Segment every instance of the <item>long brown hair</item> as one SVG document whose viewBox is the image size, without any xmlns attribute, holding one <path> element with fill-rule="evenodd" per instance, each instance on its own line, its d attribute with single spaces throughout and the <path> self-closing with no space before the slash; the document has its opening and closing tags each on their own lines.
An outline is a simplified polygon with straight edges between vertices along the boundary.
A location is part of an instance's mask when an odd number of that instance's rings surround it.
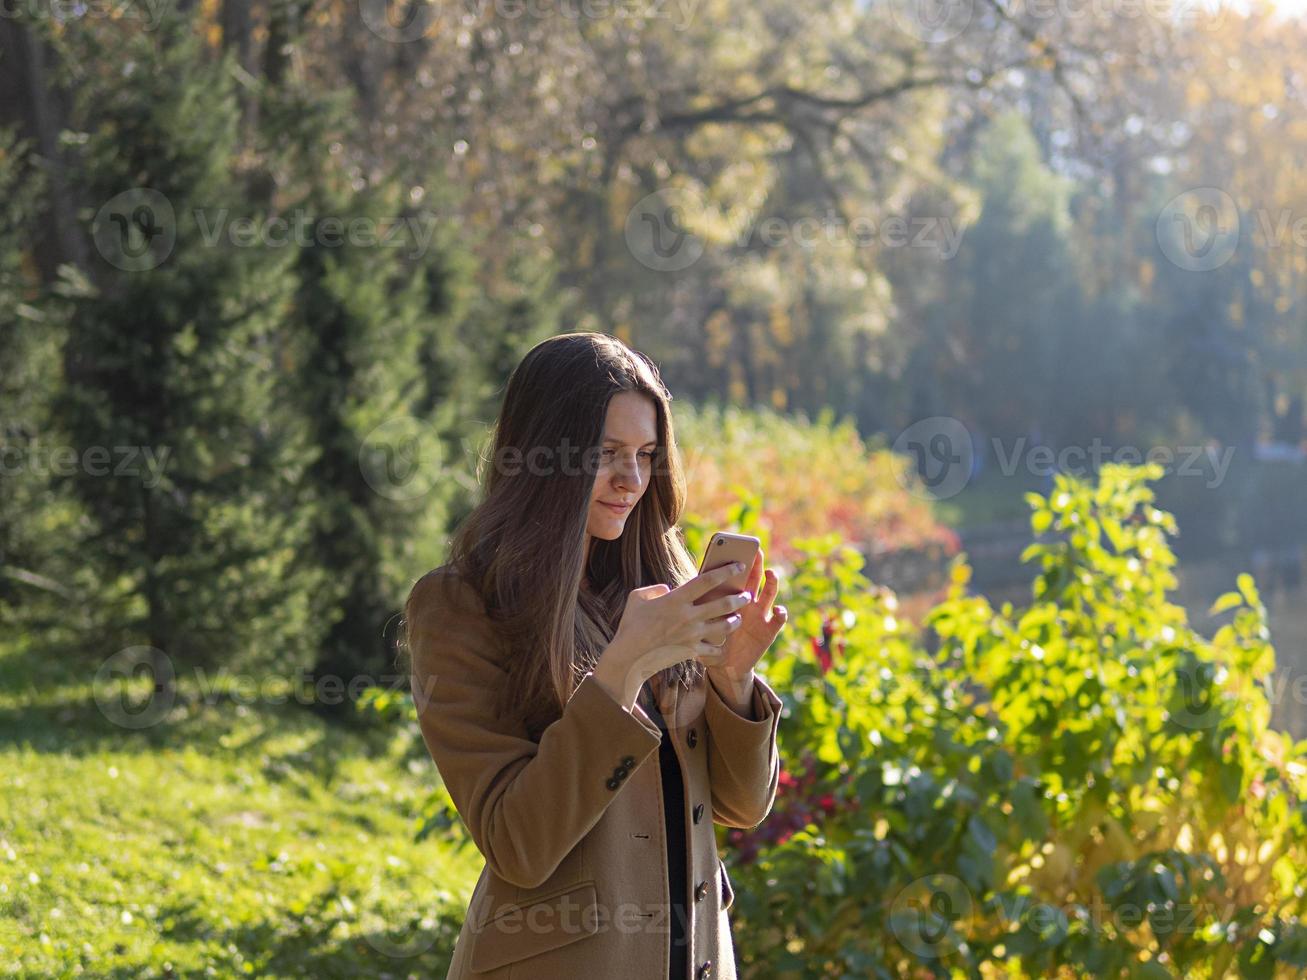
<svg viewBox="0 0 1307 980">
<path fill-rule="evenodd" d="M 672 397 L 649 357 L 604 333 L 576 332 L 549 337 L 532 348 L 511 374 L 492 437 L 492 455 L 480 458 L 478 477 L 484 496 L 452 535 L 447 562 L 482 597 L 487 613 L 509 644 L 508 682 L 500 692 L 502 710 L 520 712 L 535 733 L 559 714 L 585 672 L 590 671 L 616 630 L 629 590 L 661 582 L 674 588 L 698 572 L 677 525 L 685 503 L 685 477 L 674 435 L 670 404 Z M 608 404 L 616 393 L 629 391 L 646 395 L 656 406 L 657 441 L 649 483 L 616 540 L 594 538 L 586 565 L 585 534 Z M 699 661 L 687 660 L 661 671 L 662 684 L 694 684 L 704 673 Z M 405 628 L 413 619 L 406 603 Z M 590 589 L 580 589 L 584 573 Z"/>
</svg>

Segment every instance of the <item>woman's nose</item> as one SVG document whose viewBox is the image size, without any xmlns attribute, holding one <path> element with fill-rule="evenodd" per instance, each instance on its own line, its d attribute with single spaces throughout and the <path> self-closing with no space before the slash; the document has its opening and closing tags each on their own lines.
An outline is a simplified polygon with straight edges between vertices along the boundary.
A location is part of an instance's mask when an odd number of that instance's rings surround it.
<svg viewBox="0 0 1307 980">
<path fill-rule="evenodd" d="M 641 485 L 640 470 L 637 462 L 633 460 L 620 462 L 615 478 L 618 484 L 624 487 L 637 490 Z"/>
</svg>

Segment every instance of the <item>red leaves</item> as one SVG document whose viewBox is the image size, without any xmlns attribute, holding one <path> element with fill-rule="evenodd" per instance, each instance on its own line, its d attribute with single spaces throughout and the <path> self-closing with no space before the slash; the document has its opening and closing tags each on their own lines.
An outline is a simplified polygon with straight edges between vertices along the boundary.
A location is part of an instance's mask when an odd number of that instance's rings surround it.
<svg viewBox="0 0 1307 980">
<path fill-rule="evenodd" d="M 845 643 L 843 637 L 838 635 L 840 619 L 831 613 L 827 613 L 823 616 L 822 629 L 822 634 L 820 638 L 814 637 L 810 639 L 810 645 L 813 655 L 820 665 L 823 674 L 832 668 L 834 661 L 834 656 L 843 654 Z"/>
<path fill-rule="evenodd" d="M 796 832 L 811 824 L 821 827 L 829 817 L 841 808 L 855 809 L 860 805 L 847 778 L 839 788 L 818 782 L 818 763 L 809 751 L 803 758 L 804 769 L 798 775 L 782 767 L 779 774 L 777 797 L 772 812 L 760 826 L 750 830 L 733 829 L 727 832 L 727 841 L 737 849 L 740 863 L 751 863 L 763 848 L 783 844 Z"/>
</svg>

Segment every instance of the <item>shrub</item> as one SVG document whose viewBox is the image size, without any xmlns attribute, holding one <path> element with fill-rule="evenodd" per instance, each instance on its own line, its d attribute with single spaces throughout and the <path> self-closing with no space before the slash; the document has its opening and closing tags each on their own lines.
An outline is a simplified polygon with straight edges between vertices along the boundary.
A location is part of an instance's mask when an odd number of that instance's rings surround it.
<svg viewBox="0 0 1307 980">
<path fill-rule="evenodd" d="M 764 529 L 769 539 L 768 558 L 789 564 L 797 555 L 795 539 L 818 526 L 871 554 L 899 549 L 938 546 L 951 556 L 960 547 L 955 532 L 936 521 L 932 505 L 907 458 L 884 447 L 865 444 L 850 420 L 835 423 L 833 411 L 826 409 L 816 419 L 794 418 L 769 410 L 676 405 L 677 442 L 682 448 L 692 504 L 686 525 L 723 519 L 742 501 L 752 501 L 759 528 Z"/>
<path fill-rule="evenodd" d="M 1105 466 L 1096 486 L 1060 475 L 1047 498 L 1029 493 L 1032 530 L 1049 533 L 1022 556 L 1038 564 L 1029 607 L 1019 611 L 968 594 L 969 567 L 955 559 L 949 595 L 926 617 L 933 636 L 920 637 L 904 626 L 894 595 L 863 578 L 859 554 L 831 538 L 809 539 L 784 592 L 792 626 L 761 668 L 788 706 L 781 728 L 784 777 L 774 812 L 758 829 L 725 833 L 737 898 L 733 911 L 744 974 L 756 977 L 1013 976 L 1298 976 L 1307 964 L 1302 877 L 1307 855 L 1307 744 L 1268 729 L 1270 706 L 1259 683 L 1273 672 L 1274 654 L 1254 581 L 1246 574 L 1212 608 L 1233 614 L 1210 641 L 1189 627 L 1183 609 L 1171 603 L 1174 518 L 1155 507 L 1147 482 L 1162 475 L 1155 466 Z"/>
</svg>

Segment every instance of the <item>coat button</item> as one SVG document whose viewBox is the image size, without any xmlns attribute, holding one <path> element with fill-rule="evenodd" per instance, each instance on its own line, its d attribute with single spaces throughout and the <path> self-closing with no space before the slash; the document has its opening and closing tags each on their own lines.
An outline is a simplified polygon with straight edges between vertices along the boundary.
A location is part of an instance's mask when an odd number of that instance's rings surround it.
<svg viewBox="0 0 1307 980">
<path fill-rule="evenodd" d="M 620 781 L 626 779 L 630 771 L 620 767 L 615 770 L 614 776 Z"/>
<path fill-rule="evenodd" d="M 701 965 L 698 974 L 699 980 L 708 980 L 712 974 L 712 964 L 710 960 L 707 960 Z"/>
<path fill-rule="evenodd" d="M 697 803 L 693 809 L 693 821 L 696 825 L 699 823 L 704 811 L 704 803 Z"/>
<path fill-rule="evenodd" d="M 623 758 L 620 765 L 625 769 L 629 770 L 634 767 L 635 761 L 634 757 L 628 755 Z"/>
<path fill-rule="evenodd" d="M 706 881 L 702 881 L 697 886 L 695 892 L 695 901 L 702 901 L 706 896 L 708 889 L 708 885 Z"/>
<path fill-rule="evenodd" d="M 611 790 L 616 790 L 621 784 L 620 780 L 614 777 L 610 777 L 606 782 L 606 786 Z"/>
<path fill-rule="evenodd" d="M 691 728 L 687 735 L 687 743 L 690 748 L 695 748 L 698 741 L 697 731 L 695 728 Z"/>
</svg>

